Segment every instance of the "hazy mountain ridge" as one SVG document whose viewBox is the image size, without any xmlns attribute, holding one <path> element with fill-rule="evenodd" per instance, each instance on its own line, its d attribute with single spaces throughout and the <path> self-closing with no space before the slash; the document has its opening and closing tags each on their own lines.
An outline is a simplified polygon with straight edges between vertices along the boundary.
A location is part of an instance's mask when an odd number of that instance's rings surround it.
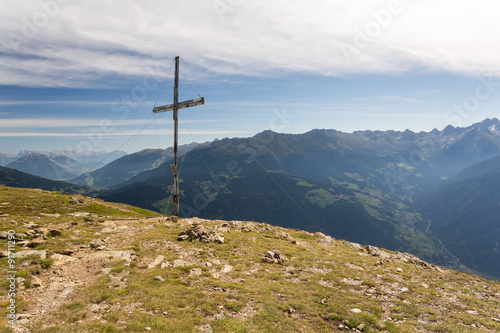
<svg viewBox="0 0 500 333">
<path fill-rule="evenodd" d="M 103 151 L 95 152 L 97 151 L 57 150 L 44 152 L 28 150 L 22 150 L 17 155 L 11 154 L 0 154 L 0 166 L 7 166 L 34 175 L 54 180 L 69 179 L 73 178 L 85 172 L 91 171 L 101 167 L 114 160 L 125 155 L 125 152 L 121 151 L 107 152 Z"/>
<path fill-rule="evenodd" d="M 6 166 L 10 168 L 37 176 L 54 180 L 67 179 L 77 176 L 70 171 L 70 164 L 77 162 L 66 157 L 55 159 L 37 152 L 35 152 L 28 155 L 26 155 Z"/>
<path fill-rule="evenodd" d="M 418 196 L 417 203 L 418 210 L 425 216 L 422 227 L 438 237 L 448 249 L 457 255 L 466 266 L 496 276 L 500 276 L 500 249 L 499 245 L 500 235 L 500 194 L 498 190 L 500 186 L 500 157 L 495 157 L 465 169 L 454 177 L 441 183 L 432 189 L 424 192 Z"/>
<path fill-rule="evenodd" d="M 13 169 L 5 167 L 0 167 L 0 184 L 6 186 L 24 188 L 34 188 L 53 191 L 58 191 L 71 194 L 74 193 L 84 193 L 88 192 L 88 189 L 72 184 L 61 181 L 56 181 L 36 176 Z"/>
<path fill-rule="evenodd" d="M 11 163 L 18 159 L 18 156 L 13 154 L 6 154 L 0 153 L 0 166 L 6 166 L 6 165 Z"/>
<path fill-rule="evenodd" d="M 84 186 L 92 186 L 100 188 L 110 188 L 127 181 L 131 178 L 141 173 L 158 167 L 167 160 L 173 159 L 174 154 L 173 147 L 165 149 L 147 149 L 131 154 L 120 157 L 105 166 L 94 171 L 83 174 L 71 181 L 75 183 Z M 179 157 L 197 147 L 210 144 L 207 142 L 202 144 L 196 143 L 192 143 L 188 145 L 182 145 L 178 147 Z"/>
</svg>

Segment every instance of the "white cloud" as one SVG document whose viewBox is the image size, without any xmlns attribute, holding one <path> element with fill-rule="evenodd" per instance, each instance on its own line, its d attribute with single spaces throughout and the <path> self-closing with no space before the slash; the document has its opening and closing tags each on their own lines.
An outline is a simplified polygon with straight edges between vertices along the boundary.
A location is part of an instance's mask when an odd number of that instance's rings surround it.
<svg viewBox="0 0 500 333">
<path fill-rule="evenodd" d="M 68 119 L 52 118 L 2 118 L 0 121 L 0 129 L 17 128 L 83 128 L 89 127 L 98 129 L 101 127 L 107 131 L 111 128 L 126 127 L 131 127 L 152 126 L 155 121 L 157 125 L 173 124 L 173 120 L 169 119 L 148 119 L 136 119 L 114 120 L 105 118 L 99 119 L 67 118 Z M 194 123 L 202 123 L 217 122 L 217 120 L 181 120 L 181 124 Z"/>
<path fill-rule="evenodd" d="M 135 76 L 144 77 L 152 71 L 154 76 L 164 76 L 170 67 L 173 56 L 180 55 L 185 62 L 182 71 L 189 77 L 198 80 L 208 76 L 237 74 L 266 76 L 285 71 L 309 72 L 335 76 L 363 73 L 397 74 L 412 71 L 443 71 L 466 75 L 485 75 L 500 76 L 500 37 L 499 2 L 491 0 L 477 0 L 473 2 L 464 0 L 370 0 L 358 1 L 330 0 L 263 1 L 196 0 L 184 1 L 166 0 L 131 1 L 64 1 L 60 0 L 26 1 L 3 0 L 0 18 L 0 84 L 31 86 L 54 86 L 87 87 L 110 84 L 110 77 Z M 106 76 L 107 83 L 100 82 Z"/>
<path fill-rule="evenodd" d="M 121 136 L 132 137 L 137 136 L 139 132 L 130 130 L 128 131 L 115 131 L 110 133 L 92 132 L 86 133 L 64 132 L 46 132 L 42 131 L 30 132 L 0 132 L 0 137 L 21 137 L 25 138 L 30 137 L 59 137 L 76 138 L 100 140 L 100 138 L 109 137 L 123 137 Z M 179 129 L 179 135 L 227 135 L 227 131 L 217 130 L 185 130 Z M 173 130 L 165 130 L 167 129 L 155 130 L 151 129 L 140 132 L 140 136 L 173 135 Z M 243 131 L 232 131 L 232 133 L 247 133 Z"/>
</svg>

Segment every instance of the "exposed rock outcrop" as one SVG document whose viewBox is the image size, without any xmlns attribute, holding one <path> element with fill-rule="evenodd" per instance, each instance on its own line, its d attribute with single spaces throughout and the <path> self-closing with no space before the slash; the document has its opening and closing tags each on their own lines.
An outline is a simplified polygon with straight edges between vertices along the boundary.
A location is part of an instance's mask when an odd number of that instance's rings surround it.
<svg viewBox="0 0 500 333">
<path fill-rule="evenodd" d="M 206 243 L 214 242 L 220 244 L 224 243 L 224 236 L 221 235 L 213 230 L 209 230 L 209 229 L 198 224 L 193 224 L 189 229 L 179 234 L 177 239 L 180 241 L 188 240 L 192 241 L 197 240 Z"/>
</svg>

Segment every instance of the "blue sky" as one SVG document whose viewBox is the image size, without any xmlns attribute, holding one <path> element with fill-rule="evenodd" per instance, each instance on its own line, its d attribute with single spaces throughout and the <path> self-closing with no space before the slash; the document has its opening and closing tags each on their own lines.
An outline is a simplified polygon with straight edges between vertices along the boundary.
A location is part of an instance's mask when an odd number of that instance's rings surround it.
<svg viewBox="0 0 500 333">
<path fill-rule="evenodd" d="M 496 16 L 500 9 L 500 4 L 494 0 L 462 1 L 439 0 L 341 1 L 330 0 L 288 1 L 235 0 L 147 1 L 85 1 L 41 0 L 25 1 L 1 0 L 0 8 L 0 153 L 16 153 L 21 150 L 121 150 L 133 152 L 146 148 L 163 148 L 173 145 L 173 124 L 170 113 L 152 115 L 154 105 L 171 104 L 173 88 L 173 57 L 181 56 L 180 100 L 205 96 L 206 106 L 180 110 L 180 143 L 200 142 L 227 137 L 248 137 L 267 129 L 289 133 L 303 133 L 315 128 L 327 128 L 350 132 L 357 130 L 401 130 L 428 131 L 449 125 L 465 126 L 489 117 L 497 117 L 500 104 L 500 23 Z"/>
</svg>

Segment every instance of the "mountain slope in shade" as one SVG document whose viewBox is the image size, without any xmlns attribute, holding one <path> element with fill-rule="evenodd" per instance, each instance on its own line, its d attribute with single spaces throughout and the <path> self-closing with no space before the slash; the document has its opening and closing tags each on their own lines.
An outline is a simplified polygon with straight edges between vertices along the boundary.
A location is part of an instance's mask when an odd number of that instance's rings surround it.
<svg viewBox="0 0 500 333">
<path fill-rule="evenodd" d="M 417 202 L 419 210 L 425 218 L 421 227 L 438 237 L 449 250 L 459 257 L 462 263 L 471 268 L 499 277 L 500 275 L 500 157 L 496 157 L 477 164 L 464 170 L 451 179 L 420 195 Z"/>
<path fill-rule="evenodd" d="M 74 193 L 83 193 L 89 190 L 80 186 L 60 181 L 55 181 L 28 174 L 17 170 L 5 167 L 0 167 L 0 185 L 23 188 L 34 188 L 52 191 L 58 191 L 71 194 Z"/>
<path fill-rule="evenodd" d="M 443 177 L 454 176 L 456 168 L 466 167 L 500 153 L 500 120 L 488 119 L 465 128 L 448 127 L 442 131 L 434 130 L 430 132 L 364 131 L 345 133 L 333 130 L 314 130 L 301 135 L 283 134 L 267 131 L 250 138 L 221 140 L 187 153 L 180 172 L 181 182 L 181 215 L 186 216 L 198 216 L 216 219 L 251 218 L 282 226 L 311 230 L 322 230 L 335 237 L 341 237 L 365 244 L 371 243 L 388 248 L 409 251 L 435 263 L 453 265 L 464 253 L 445 250 L 433 234 L 425 234 L 426 228 L 416 228 L 425 224 L 420 213 L 413 204 L 413 197 L 440 183 Z M 169 163 L 165 163 L 157 168 L 141 173 L 118 185 L 111 191 L 103 193 L 101 197 L 164 212 L 172 212 L 171 196 L 172 180 Z M 454 159 L 452 164 L 449 159 L 451 152 Z"/>
<path fill-rule="evenodd" d="M 408 130 L 404 132 L 388 131 L 359 131 L 352 133 L 345 133 L 333 130 L 314 130 L 304 134 L 294 135 L 265 131 L 251 138 L 239 139 L 224 139 L 187 154 L 182 170 L 183 174 L 191 176 L 207 174 L 206 162 L 210 170 L 216 172 L 224 172 L 227 162 L 233 161 L 243 168 L 243 172 L 248 173 L 264 169 L 276 171 L 285 171 L 303 178 L 328 182 L 332 180 L 349 182 L 357 178 L 365 186 L 371 187 L 391 195 L 411 196 L 438 183 L 444 178 L 452 177 L 457 171 L 489 158 L 500 154 L 500 131 L 496 130 L 500 123 L 498 119 L 488 119 L 480 123 L 464 128 L 448 127 L 442 131 L 423 132 L 417 133 Z M 128 185 L 136 181 L 142 181 L 169 173 L 169 165 L 165 165 L 132 178 L 121 185 Z"/>
<path fill-rule="evenodd" d="M 72 178 L 76 176 L 71 170 L 70 165 L 76 162 L 67 158 L 57 160 L 37 152 L 25 156 L 7 165 L 7 167 L 37 176 L 54 180 L 58 180 Z"/>
<path fill-rule="evenodd" d="M 335 237 L 343 238 L 365 244 L 372 244 L 396 250 L 407 250 L 434 262 L 450 266 L 454 266 L 454 259 L 440 249 L 439 245 L 422 233 L 415 230 L 408 223 L 418 219 L 418 215 L 410 211 L 403 202 L 396 203 L 370 188 L 359 189 L 355 183 L 335 184 L 320 181 L 303 179 L 285 172 L 266 171 L 258 170 L 247 174 L 233 165 L 228 168 L 235 174 L 214 173 L 212 179 L 196 173 L 191 175 L 183 174 L 181 182 L 181 216 L 187 217 L 198 216 L 214 219 L 225 219 L 258 220 L 285 227 L 303 229 L 314 232 L 321 231 Z M 170 197 L 173 183 L 171 175 L 167 174 L 141 182 L 135 182 L 125 187 L 101 193 L 99 197 L 110 201 L 126 203 L 162 212 L 171 212 L 173 207 Z"/>
<path fill-rule="evenodd" d="M 166 161 L 173 159 L 173 147 L 166 149 L 148 149 L 119 158 L 99 169 L 88 173 L 83 174 L 71 181 L 77 184 L 84 186 L 91 186 L 101 188 L 108 188 L 113 187 L 143 172 L 156 168 Z M 183 145 L 179 147 L 179 156 L 199 146 L 201 144 L 195 143 L 187 145 Z"/>
</svg>

